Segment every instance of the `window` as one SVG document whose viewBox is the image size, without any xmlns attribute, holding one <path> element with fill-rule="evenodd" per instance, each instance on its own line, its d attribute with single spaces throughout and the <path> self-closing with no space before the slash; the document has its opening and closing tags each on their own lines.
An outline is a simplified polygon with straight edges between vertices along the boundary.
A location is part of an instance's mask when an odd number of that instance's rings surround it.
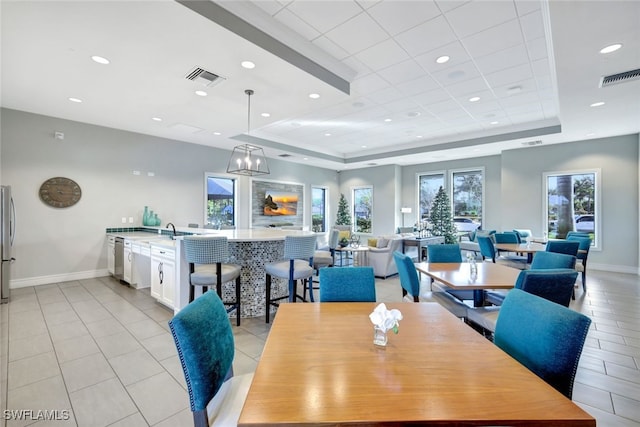
<svg viewBox="0 0 640 427">
<path fill-rule="evenodd" d="M 475 224 L 482 224 L 483 198 L 484 191 L 483 190 L 484 185 L 483 170 L 476 170 L 456 171 L 452 172 L 452 196 L 453 212 L 454 218 L 464 218 L 472 220 Z"/>
<path fill-rule="evenodd" d="M 317 232 L 326 232 L 326 201 L 327 189 L 320 187 L 312 187 L 312 231 Z"/>
<path fill-rule="evenodd" d="M 205 175 L 206 186 L 205 215 L 205 224 L 214 228 L 219 228 L 222 226 L 231 226 L 235 225 L 235 218 L 234 211 L 236 191 L 236 180 L 231 178 L 226 178 L 209 175 Z"/>
<path fill-rule="evenodd" d="M 442 185 L 443 189 L 445 185 L 444 180 L 444 173 L 434 173 L 436 174 L 422 175 L 418 175 L 419 201 L 419 217 L 421 221 L 427 221 L 429 218 L 432 205 L 436 194 Z"/>
<path fill-rule="evenodd" d="M 373 187 L 370 186 L 366 187 L 358 187 L 353 189 L 353 216 L 354 232 L 365 233 L 371 233 L 372 228 L 372 206 L 373 208 L 372 199 Z"/>
<path fill-rule="evenodd" d="M 597 246 L 597 242 L 600 217 L 597 212 L 599 207 L 598 198 L 598 183 L 599 171 L 595 170 L 578 171 L 551 173 L 543 174 L 546 188 L 545 213 L 546 230 L 549 238 L 564 238 L 569 230 L 587 233 L 592 237 L 592 245 Z"/>
</svg>

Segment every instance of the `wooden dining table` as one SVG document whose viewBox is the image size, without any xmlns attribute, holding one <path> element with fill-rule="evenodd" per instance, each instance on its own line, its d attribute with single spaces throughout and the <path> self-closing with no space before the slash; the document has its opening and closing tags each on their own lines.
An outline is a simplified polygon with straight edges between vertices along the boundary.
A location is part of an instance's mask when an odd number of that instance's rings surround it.
<svg viewBox="0 0 640 427">
<path fill-rule="evenodd" d="M 432 263 L 422 262 L 415 264 L 417 270 L 428 275 L 434 280 L 444 285 L 449 288 L 457 290 L 473 290 L 474 300 L 474 306 L 479 307 L 484 306 L 485 289 L 512 289 L 521 270 L 495 263 L 487 262 L 481 262 L 476 264 L 477 272 L 475 279 L 471 276 L 469 263 Z"/>
<path fill-rule="evenodd" d="M 546 244 L 533 242 L 531 243 L 496 243 L 495 247 L 498 251 L 502 251 L 520 253 L 527 253 L 527 262 L 529 265 L 532 261 L 533 255 L 537 252 L 546 250 Z"/>
<path fill-rule="evenodd" d="M 390 332 L 385 348 L 373 345 L 373 326 L 368 317 L 377 303 L 318 303 L 314 304 L 281 304 L 272 326 L 240 416 L 238 426 L 397 426 L 411 424 L 426 426 L 463 425 L 467 426 L 498 425 L 521 426 L 596 426 L 595 419 L 518 362 L 458 319 L 437 303 L 389 303 L 386 307 L 399 309 L 403 315 L 397 335 Z"/>
</svg>

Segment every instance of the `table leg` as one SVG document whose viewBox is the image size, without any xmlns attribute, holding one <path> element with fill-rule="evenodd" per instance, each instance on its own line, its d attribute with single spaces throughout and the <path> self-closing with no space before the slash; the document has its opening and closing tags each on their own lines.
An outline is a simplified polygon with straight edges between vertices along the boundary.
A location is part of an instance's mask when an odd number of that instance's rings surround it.
<svg viewBox="0 0 640 427">
<path fill-rule="evenodd" d="M 484 290 L 482 289 L 475 289 L 473 293 L 474 297 L 474 307 L 480 307 L 484 306 Z"/>
</svg>

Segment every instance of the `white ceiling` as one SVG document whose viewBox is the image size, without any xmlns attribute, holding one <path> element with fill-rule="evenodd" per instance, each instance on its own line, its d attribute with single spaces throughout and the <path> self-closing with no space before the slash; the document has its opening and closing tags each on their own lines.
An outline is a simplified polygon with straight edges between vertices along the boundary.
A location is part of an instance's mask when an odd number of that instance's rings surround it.
<svg viewBox="0 0 640 427">
<path fill-rule="evenodd" d="M 246 89 L 252 89 L 250 130 L 251 140 L 264 147 L 268 156 L 290 154 L 289 160 L 340 170 L 373 164 L 412 164 L 496 154 L 536 141 L 549 144 L 640 132 L 640 79 L 599 89 L 601 76 L 640 68 L 640 2 L 630 1 L 411 0 L 352 1 L 275 0 L 177 3 L 173 1 L 68 1 L 2 1 L 2 85 L 1 100 L 4 107 L 184 141 L 229 149 L 244 139 L 248 129 Z M 196 66 L 227 78 L 211 88 L 184 77 Z M 598 50 L 613 43 L 623 43 L 622 49 L 604 56 Z M 99 65 L 89 58 L 94 54 L 110 59 L 110 65 Z M 452 58 L 445 65 L 434 62 L 442 54 Z M 255 69 L 242 68 L 240 61 L 254 61 Z M 201 98 L 193 92 L 204 89 L 209 95 Z M 320 99 L 310 99 L 309 93 L 320 93 Z M 68 97 L 80 98 L 82 103 L 69 102 Z M 600 100 L 606 103 L 599 107 L 589 107 Z"/>
</svg>

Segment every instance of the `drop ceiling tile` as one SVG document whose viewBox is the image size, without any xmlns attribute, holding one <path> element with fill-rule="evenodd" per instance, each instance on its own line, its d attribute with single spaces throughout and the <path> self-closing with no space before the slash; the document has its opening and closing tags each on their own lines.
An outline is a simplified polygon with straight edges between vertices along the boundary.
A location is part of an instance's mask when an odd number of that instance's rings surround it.
<svg viewBox="0 0 640 427">
<path fill-rule="evenodd" d="M 462 44 L 474 58 L 483 56 L 518 45 L 523 43 L 520 25 L 518 20 L 515 19 L 475 34 L 472 36 L 462 39 Z"/>
<path fill-rule="evenodd" d="M 374 102 L 378 104 L 385 104 L 399 99 L 405 96 L 404 94 L 394 87 L 388 87 L 388 88 L 369 94 L 368 97 L 370 99 Z"/>
<path fill-rule="evenodd" d="M 342 47 L 351 54 L 357 53 L 365 49 L 381 42 L 389 38 L 388 34 L 370 17 L 366 13 L 362 13 L 337 27 L 325 34 L 331 40 Z"/>
<path fill-rule="evenodd" d="M 427 75 L 415 79 L 395 86 L 407 96 L 417 95 L 421 93 L 435 89 L 439 87 L 438 83 L 431 77 Z"/>
<path fill-rule="evenodd" d="M 527 42 L 527 46 L 531 60 L 533 61 L 549 57 L 547 51 L 546 38 L 537 38 L 539 39 L 534 39 Z"/>
<path fill-rule="evenodd" d="M 481 118 L 484 113 L 490 112 L 502 109 L 501 105 L 497 101 L 493 100 L 489 100 L 487 101 L 480 101 L 473 103 L 468 103 L 465 107 L 468 112 L 477 118 Z"/>
<path fill-rule="evenodd" d="M 404 98 L 398 100 L 392 101 L 383 105 L 384 108 L 389 111 L 394 113 L 405 112 L 417 112 L 420 110 L 420 106 L 413 101 L 412 99 L 408 98 Z"/>
<path fill-rule="evenodd" d="M 256 6 L 260 8 L 267 13 L 272 16 L 274 15 L 284 7 L 280 2 L 273 0 L 262 0 L 260 1 L 253 1 L 252 3 Z"/>
<path fill-rule="evenodd" d="M 351 1 L 321 1 L 312 0 L 308 1 L 297 1 L 293 2 L 287 6 L 289 10 L 322 33 L 325 33 L 361 13 L 362 9 L 355 3 Z"/>
<path fill-rule="evenodd" d="M 355 55 L 356 58 L 375 71 L 377 71 L 408 59 L 408 54 L 392 39 L 388 39 L 367 49 Z"/>
<path fill-rule="evenodd" d="M 392 84 L 399 84 L 425 75 L 425 71 L 423 69 L 417 62 L 410 58 L 409 60 L 399 63 L 381 70 L 376 73 Z"/>
<path fill-rule="evenodd" d="M 551 76 L 547 75 L 548 76 L 535 76 L 535 78 L 539 91 L 545 90 L 546 89 L 550 89 L 550 90 L 554 88 L 553 81 Z"/>
<path fill-rule="evenodd" d="M 542 59 L 536 60 L 532 62 L 532 68 L 535 76 L 546 76 L 551 75 L 551 71 L 548 59 L 546 58 Z"/>
<path fill-rule="evenodd" d="M 415 56 L 449 44 L 457 39 L 454 33 L 446 20 L 443 16 L 439 16 L 433 19 L 395 36 L 396 40 L 410 55 Z"/>
<path fill-rule="evenodd" d="M 428 91 L 412 96 L 412 99 L 419 105 L 423 106 L 427 106 L 433 103 L 452 99 L 448 92 L 441 88 L 438 88 L 433 90 Z"/>
<path fill-rule="evenodd" d="M 515 3 L 518 15 L 523 16 L 532 12 L 540 10 L 542 5 L 542 0 L 536 0 L 534 1 L 519 1 Z"/>
<path fill-rule="evenodd" d="M 440 15 L 440 11 L 432 0 L 424 0 L 420 1 L 388 1 L 380 2 L 367 11 L 386 31 L 392 35 L 397 34 Z"/>
<path fill-rule="evenodd" d="M 362 8 L 366 10 L 374 6 L 382 0 L 356 0 L 356 1 Z"/>
<path fill-rule="evenodd" d="M 461 38 L 467 37 L 516 18 L 516 11 L 512 1 L 501 0 L 503 1 L 473 1 L 461 6 L 446 13 L 446 17 L 456 34 Z"/>
<path fill-rule="evenodd" d="M 361 95 L 365 96 L 369 94 L 386 88 L 390 86 L 386 81 L 379 76 L 375 74 L 370 74 L 355 80 L 351 83 L 351 95 Z"/>
<path fill-rule="evenodd" d="M 530 40 L 542 37 L 545 37 L 545 31 L 543 19 L 541 11 L 536 11 L 521 17 L 520 20 L 525 40 Z"/>
<path fill-rule="evenodd" d="M 421 65 L 423 69 L 431 73 L 458 65 L 459 64 L 469 61 L 471 58 L 466 51 L 460 42 L 456 41 L 446 45 L 417 56 L 414 59 Z M 450 60 L 443 64 L 437 64 L 436 59 L 444 55 L 449 56 Z"/>
<path fill-rule="evenodd" d="M 517 45 L 476 59 L 476 63 L 480 71 L 484 74 L 488 74 L 508 68 L 528 63 L 529 59 L 525 45 Z"/>
<path fill-rule="evenodd" d="M 453 112 L 453 111 L 457 112 L 457 115 L 466 114 L 459 103 L 452 99 L 439 102 L 435 102 L 427 106 L 427 110 L 439 117 L 441 113 L 442 114 L 448 112 Z"/>
<path fill-rule="evenodd" d="M 322 36 L 315 39 L 312 43 L 322 49 L 326 52 L 334 57 L 339 60 L 343 60 L 351 55 L 345 50 L 337 44 L 325 37 Z"/>
<path fill-rule="evenodd" d="M 500 86 L 518 82 L 533 77 L 533 73 L 529 64 L 522 65 L 499 71 L 494 73 L 488 74 L 485 77 L 490 86 Z"/>
<path fill-rule="evenodd" d="M 307 40 L 313 40 L 319 36 L 320 36 L 320 32 L 293 13 L 287 9 L 283 9 L 278 13 L 274 15 L 275 19 L 291 29 L 302 36 Z"/>
<path fill-rule="evenodd" d="M 473 79 L 458 83 L 449 85 L 446 88 L 452 96 L 457 97 L 463 97 L 467 95 L 472 96 L 478 93 L 481 93 L 489 89 L 488 88 L 483 78 L 478 77 Z"/>
<path fill-rule="evenodd" d="M 436 3 L 441 11 L 444 13 L 459 7 L 469 2 L 471 0 L 436 0 Z"/>
<path fill-rule="evenodd" d="M 512 108 L 528 104 L 539 104 L 539 98 L 536 92 L 527 92 L 500 99 L 499 104 L 511 111 Z"/>
<path fill-rule="evenodd" d="M 454 84 L 471 79 L 478 78 L 480 74 L 474 62 L 469 61 L 446 69 L 432 73 L 433 78 L 444 86 L 446 87 L 452 84 Z"/>
<path fill-rule="evenodd" d="M 359 60 L 353 56 L 349 56 L 349 57 L 342 59 L 342 62 L 353 70 L 357 73 L 355 78 L 359 78 L 371 73 L 373 71 Z"/>
</svg>

